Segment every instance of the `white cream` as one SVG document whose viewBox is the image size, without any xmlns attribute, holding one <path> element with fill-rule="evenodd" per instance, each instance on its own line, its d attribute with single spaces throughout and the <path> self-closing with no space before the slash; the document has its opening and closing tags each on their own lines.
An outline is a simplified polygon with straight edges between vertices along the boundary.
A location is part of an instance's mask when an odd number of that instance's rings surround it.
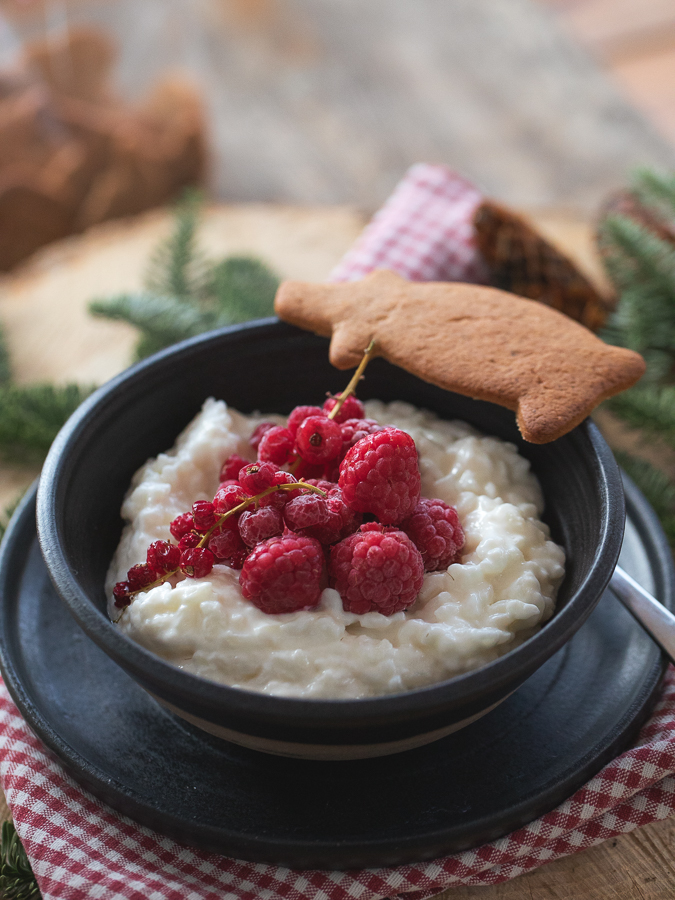
<svg viewBox="0 0 675 900">
<path fill-rule="evenodd" d="M 137 642 L 186 671 L 226 684 L 271 694 L 311 698 L 355 698 L 408 690 L 482 666 L 516 646 L 552 615 L 558 586 L 564 574 L 564 551 L 549 539 L 548 527 L 539 520 L 544 506 L 538 483 L 514 445 L 480 434 L 463 422 L 447 422 L 405 403 L 367 402 L 367 416 L 410 432 L 419 450 L 423 497 L 437 497 L 456 507 L 467 537 L 462 560 L 445 571 L 427 574 L 414 606 L 389 618 L 374 612 L 360 616 L 344 612 L 338 592 L 326 588 L 316 609 L 281 615 L 266 615 L 241 596 L 237 571 L 218 565 L 207 578 L 168 583 L 138 594 L 119 622 L 119 627 Z M 210 398 L 170 451 L 148 462 L 136 474 L 121 511 L 127 525 L 107 576 L 108 594 L 132 564 L 143 561 L 150 542 L 170 538 L 169 523 L 199 499 L 212 499 L 223 459 L 234 452 L 250 458 L 249 436 L 262 417 L 242 415 Z M 119 615 L 110 604 L 111 617 Z"/>
</svg>

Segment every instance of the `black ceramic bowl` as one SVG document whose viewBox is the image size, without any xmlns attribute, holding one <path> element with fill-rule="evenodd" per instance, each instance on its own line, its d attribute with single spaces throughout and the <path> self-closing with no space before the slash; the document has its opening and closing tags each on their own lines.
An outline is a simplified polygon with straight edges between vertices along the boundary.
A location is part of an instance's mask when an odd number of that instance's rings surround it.
<svg viewBox="0 0 675 900">
<path fill-rule="evenodd" d="M 297 404 L 321 404 L 327 391 L 340 391 L 346 376 L 329 365 L 327 341 L 272 319 L 205 334 L 164 351 L 122 373 L 92 395 L 63 427 L 47 458 L 40 483 L 37 513 L 40 544 L 55 587 L 84 631 L 149 692 L 180 715 L 221 737 L 269 752 L 318 758 L 353 758 L 394 752 L 438 738 L 474 719 L 509 695 L 576 632 L 599 600 L 613 572 L 622 543 L 625 511 L 622 484 L 613 456 L 595 426 L 588 420 L 557 442 L 536 446 L 522 441 L 511 412 L 491 404 L 462 397 L 429 385 L 380 359 L 371 363 L 358 394 L 364 399 L 402 400 L 433 410 L 442 417 L 463 419 L 485 432 L 514 442 L 529 460 L 543 487 L 546 503 L 544 517 L 568 558 L 554 617 L 522 645 L 480 669 L 437 684 L 399 694 L 356 700 L 311 700 L 280 698 L 220 685 L 179 670 L 126 637 L 107 619 L 103 580 L 123 528 L 119 510 L 133 473 L 150 457 L 168 448 L 210 395 L 221 398 L 238 410 L 287 413 Z"/>
</svg>

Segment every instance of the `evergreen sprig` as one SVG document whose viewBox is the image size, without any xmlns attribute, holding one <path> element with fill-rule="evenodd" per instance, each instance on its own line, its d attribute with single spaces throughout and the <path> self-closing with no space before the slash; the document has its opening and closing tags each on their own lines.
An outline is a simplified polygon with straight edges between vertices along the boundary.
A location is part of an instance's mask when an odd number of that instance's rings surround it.
<svg viewBox="0 0 675 900">
<path fill-rule="evenodd" d="M 665 473 L 646 460 L 634 456 L 616 448 L 612 448 L 618 463 L 635 483 L 645 496 L 658 516 L 671 546 L 675 549 L 675 485 Z"/>
<path fill-rule="evenodd" d="M 279 280 L 261 261 L 245 256 L 234 256 L 215 262 L 208 262 L 197 246 L 197 231 L 201 201 L 199 195 L 191 192 L 178 204 L 173 232 L 154 252 L 144 280 L 144 291 L 93 300 L 89 307 L 91 314 L 128 322 L 141 331 L 135 354 L 139 359 L 183 339 L 216 328 L 270 315 L 273 311 L 273 302 Z"/>
<path fill-rule="evenodd" d="M 609 276 L 619 296 L 617 308 L 602 335 L 608 342 L 638 350 L 647 361 L 647 372 L 639 384 L 607 401 L 607 406 L 631 427 L 658 438 L 675 448 L 675 242 L 668 239 L 669 230 L 675 223 L 675 176 L 641 169 L 634 173 L 630 189 L 638 214 L 609 214 L 601 221 L 598 232 L 599 247 Z M 666 474 L 643 459 L 627 453 L 615 450 L 618 461 L 639 486 L 658 514 L 669 539 L 675 548 L 675 484 Z"/>
<path fill-rule="evenodd" d="M 0 840 L 0 897 L 4 900 L 39 900 L 41 894 L 26 854 L 12 822 L 7 821 L 2 824 Z"/>
<path fill-rule="evenodd" d="M 50 384 L 35 384 L 20 386 L 10 384 L 0 388 L 0 453 L 4 458 L 18 462 L 38 462 L 43 459 L 60 428 L 93 388 L 70 384 L 61 387 Z"/>
</svg>

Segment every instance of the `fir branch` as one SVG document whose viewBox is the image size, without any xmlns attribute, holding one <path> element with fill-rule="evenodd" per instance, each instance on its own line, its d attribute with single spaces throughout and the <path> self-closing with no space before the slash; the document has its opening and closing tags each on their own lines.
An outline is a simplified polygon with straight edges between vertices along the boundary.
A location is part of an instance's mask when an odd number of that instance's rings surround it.
<svg viewBox="0 0 675 900">
<path fill-rule="evenodd" d="M 652 233 L 641 224 L 621 215 L 609 215 L 600 225 L 599 238 L 608 274 L 621 293 L 619 306 L 603 336 L 607 339 L 636 350 L 645 356 L 648 366 L 648 380 L 657 381 L 671 376 L 675 367 L 675 248 Z"/>
<path fill-rule="evenodd" d="M 0 388 L 0 454 L 7 459 L 23 462 L 42 461 L 59 430 L 72 413 L 93 389 L 71 384 L 63 386 L 48 384 L 34 384 L 26 386 L 9 385 Z"/>
<path fill-rule="evenodd" d="M 20 841 L 12 822 L 7 821 L 2 824 L 2 830 L 0 840 L 0 897 L 10 900 L 39 900 L 41 895 L 25 851 Z"/>
<path fill-rule="evenodd" d="M 122 294 L 106 299 L 93 300 L 89 305 L 89 311 L 94 315 L 112 319 L 126 321 L 140 329 L 142 336 L 136 349 L 137 358 L 142 358 L 151 353 L 184 339 L 214 328 L 219 324 L 217 315 L 176 297 L 155 296 L 151 294 Z"/>
<path fill-rule="evenodd" d="M 207 265 L 196 246 L 196 231 L 200 200 L 198 195 L 192 194 L 177 207 L 175 229 L 171 238 L 160 245 L 154 253 L 146 291 L 96 299 L 89 304 L 89 311 L 95 315 L 128 322 L 139 329 L 140 337 L 136 349 L 136 357 L 141 358 L 179 341 L 218 327 L 271 315 L 278 282 L 277 276 L 258 260 L 243 256 L 232 257 Z"/>
<path fill-rule="evenodd" d="M 615 396 L 606 402 L 606 406 L 630 426 L 661 438 L 675 448 L 675 386 L 671 385 L 660 386 L 641 383 L 633 388 Z"/>
<path fill-rule="evenodd" d="M 197 251 L 196 242 L 196 234 L 200 210 L 203 200 L 201 193 L 193 189 L 187 191 L 176 207 L 174 229 L 170 237 L 160 243 L 151 256 L 144 282 L 146 290 L 151 294 L 196 300 L 201 297 L 207 278 L 205 261 Z"/>
<path fill-rule="evenodd" d="M 647 461 L 620 450 L 613 448 L 614 455 L 618 463 L 635 483 L 645 496 L 658 516 L 665 533 L 672 547 L 675 547 L 675 485 L 666 474 Z"/>
<path fill-rule="evenodd" d="M 656 214 L 670 224 L 675 223 L 675 175 L 656 172 L 647 168 L 639 168 L 633 172 L 631 180 L 631 190 L 641 204 L 654 210 Z"/>
<path fill-rule="evenodd" d="M 211 292 L 216 299 L 221 321 L 229 323 L 235 323 L 273 315 L 274 311 L 274 299 L 280 280 L 260 261 L 251 257 L 233 256 L 224 260 L 213 268 L 211 275 Z"/>
</svg>

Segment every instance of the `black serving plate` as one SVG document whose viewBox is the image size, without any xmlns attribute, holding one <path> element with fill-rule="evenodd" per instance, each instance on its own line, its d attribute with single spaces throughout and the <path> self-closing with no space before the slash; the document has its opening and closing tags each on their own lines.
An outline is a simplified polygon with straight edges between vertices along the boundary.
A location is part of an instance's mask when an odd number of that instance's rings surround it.
<svg viewBox="0 0 675 900">
<path fill-rule="evenodd" d="M 80 783 L 121 812 L 178 840 L 236 857 L 299 867 L 341 868 L 388 865 L 431 858 L 497 838 L 556 806 L 630 742 L 651 708 L 665 668 L 665 658 L 609 591 L 574 637 L 495 710 L 463 730 L 426 747 L 383 758 L 345 762 L 303 761 L 265 755 L 220 741 L 190 726 L 161 707 L 82 632 L 53 590 L 36 539 L 34 490 L 16 513 L 0 553 L 0 649 L 4 681 L 27 722 Z M 665 539 L 651 508 L 633 485 L 626 483 L 628 516 L 621 565 L 671 609 L 674 593 L 673 565 Z"/>
</svg>

